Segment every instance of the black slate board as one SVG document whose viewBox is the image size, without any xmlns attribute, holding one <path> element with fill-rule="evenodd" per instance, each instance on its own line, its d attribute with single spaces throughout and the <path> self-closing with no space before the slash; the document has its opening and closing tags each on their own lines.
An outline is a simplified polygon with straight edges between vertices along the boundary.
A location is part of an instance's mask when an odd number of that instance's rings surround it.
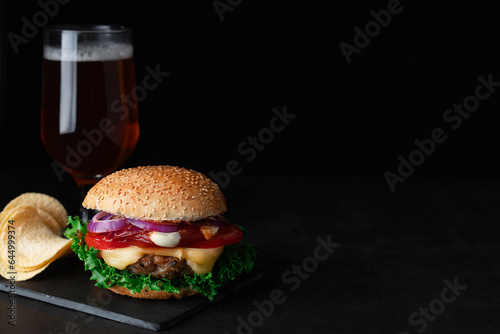
<svg viewBox="0 0 500 334">
<path fill-rule="evenodd" d="M 264 265 L 258 261 L 252 273 L 243 275 L 223 288 L 213 301 L 198 295 L 180 300 L 152 300 L 136 299 L 115 294 L 108 290 L 103 290 L 94 286 L 95 281 L 89 280 L 91 273 L 83 270 L 83 263 L 74 255 L 67 258 L 60 259 L 52 264 L 43 272 L 29 280 L 15 283 L 15 294 L 71 309 L 139 327 L 157 331 L 164 330 L 193 315 L 231 293 L 261 278 L 273 269 L 273 265 Z M 0 291 L 8 292 L 11 290 L 9 281 L 0 277 Z"/>
</svg>

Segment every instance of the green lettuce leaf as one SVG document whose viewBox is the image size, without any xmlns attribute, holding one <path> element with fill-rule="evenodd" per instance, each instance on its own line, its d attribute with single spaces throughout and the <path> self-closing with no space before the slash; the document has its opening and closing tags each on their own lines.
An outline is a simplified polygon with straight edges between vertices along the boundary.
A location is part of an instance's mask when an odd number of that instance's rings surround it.
<svg viewBox="0 0 500 334">
<path fill-rule="evenodd" d="M 65 232 L 65 236 L 73 241 L 71 247 L 74 252 L 84 263 L 85 270 L 90 270 L 92 274 L 91 279 L 96 281 L 96 286 L 100 288 L 108 288 L 116 285 L 124 287 L 133 292 L 138 292 L 147 287 L 151 290 L 164 291 L 174 293 L 179 292 L 179 288 L 191 287 L 212 301 L 220 287 L 243 273 L 249 273 L 254 266 L 256 258 L 256 252 L 252 244 L 242 241 L 236 244 L 226 246 L 216 263 L 211 273 L 205 274 L 197 274 L 171 280 L 164 278 L 154 278 L 149 275 L 135 275 L 126 270 L 119 270 L 106 264 L 98 255 L 99 251 L 85 244 L 85 236 L 87 232 L 87 223 L 82 221 L 77 215 L 68 219 L 68 227 Z"/>
</svg>

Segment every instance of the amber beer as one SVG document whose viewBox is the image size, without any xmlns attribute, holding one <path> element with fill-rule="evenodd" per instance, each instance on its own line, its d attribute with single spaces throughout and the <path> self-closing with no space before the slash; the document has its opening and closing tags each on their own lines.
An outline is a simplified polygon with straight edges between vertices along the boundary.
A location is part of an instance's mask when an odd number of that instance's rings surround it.
<svg viewBox="0 0 500 334">
<path fill-rule="evenodd" d="M 42 107 L 41 129 L 42 139 L 48 154 L 77 180 L 97 178 L 110 173 L 117 169 L 134 151 L 139 135 L 139 130 L 135 89 L 135 73 L 131 45 L 109 45 L 105 47 L 88 45 L 80 47 L 77 51 L 68 52 L 55 48 L 45 47 L 43 65 Z"/>
</svg>

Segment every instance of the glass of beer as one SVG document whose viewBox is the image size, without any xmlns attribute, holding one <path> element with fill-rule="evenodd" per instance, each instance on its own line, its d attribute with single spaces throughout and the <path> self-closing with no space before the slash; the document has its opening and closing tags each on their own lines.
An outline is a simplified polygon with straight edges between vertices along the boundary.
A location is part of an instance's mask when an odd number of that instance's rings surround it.
<svg viewBox="0 0 500 334">
<path fill-rule="evenodd" d="M 133 50 L 131 29 L 123 26 L 101 25 L 57 25 L 44 28 L 44 48 L 41 123 L 41 135 L 43 143 L 50 157 L 74 178 L 84 197 L 89 188 L 104 176 L 114 171 L 127 160 L 135 149 L 139 136 L 139 130 Z"/>
</svg>

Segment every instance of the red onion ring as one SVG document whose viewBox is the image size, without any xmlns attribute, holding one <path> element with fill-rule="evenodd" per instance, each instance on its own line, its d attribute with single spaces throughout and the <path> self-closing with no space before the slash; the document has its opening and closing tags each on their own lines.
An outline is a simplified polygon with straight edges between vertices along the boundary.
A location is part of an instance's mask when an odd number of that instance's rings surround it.
<svg viewBox="0 0 500 334">
<path fill-rule="evenodd" d="M 93 217 L 87 227 L 90 232 L 101 233 L 115 231 L 121 229 L 130 223 L 142 229 L 166 233 L 177 232 L 179 229 L 179 225 L 174 223 L 167 223 L 163 224 L 150 222 L 137 219 L 127 218 L 124 217 L 114 218 L 115 216 L 106 212 L 101 211 Z M 220 227 L 227 226 L 227 222 L 224 217 L 219 215 L 220 216 L 210 217 L 204 220 L 213 226 Z"/>
<path fill-rule="evenodd" d="M 100 220 L 100 219 L 105 217 L 106 216 L 112 216 L 112 215 L 104 211 L 101 211 L 97 213 L 92 219 L 93 220 Z M 109 217 L 104 218 L 107 219 L 109 219 Z"/>
<path fill-rule="evenodd" d="M 121 229 L 127 225 L 127 220 L 124 218 L 112 219 L 108 219 L 114 216 L 105 212 L 101 211 L 94 216 L 89 223 L 87 227 L 88 231 L 96 233 L 100 233 L 109 232 Z"/>
<path fill-rule="evenodd" d="M 227 222 L 223 216 L 219 215 L 217 216 L 209 217 L 205 219 L 205 220 L 209 222 L 210 225 L 218 227 L 222 227 L 227 226 L 228 223 Z"/>
<path fill-rule="evenodd" d="M 149 222 L 136 219 L 133 219 L 129 218 L 128 221 L 132 224 L 143 229 L 148 230 L 160 232 L 167 233 L 175 232 L 179 230 L 179 228 L 178 224 L 162 224 Z"/>
</svg>

